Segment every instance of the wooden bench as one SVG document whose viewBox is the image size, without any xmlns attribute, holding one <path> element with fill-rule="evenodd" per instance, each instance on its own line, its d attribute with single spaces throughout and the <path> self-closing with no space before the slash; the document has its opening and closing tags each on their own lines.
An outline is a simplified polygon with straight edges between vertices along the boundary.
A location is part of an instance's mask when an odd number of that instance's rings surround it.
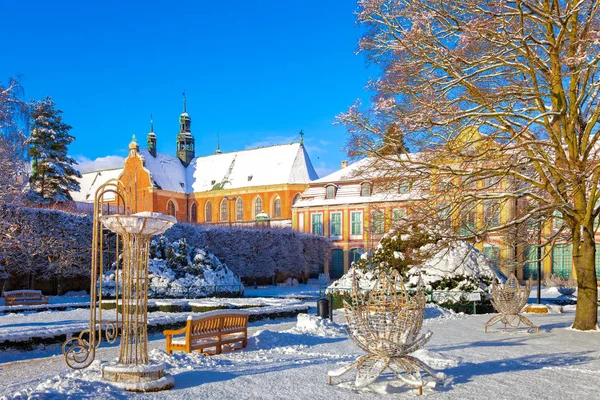
<svg viewBox="0 0 600 400">
<path fill-rule="evenodd" d="M 223 345 L 241 343 L 242 348 L 246 347 L 247 343 L 247 332 L 248 314 L 244 311 L 217 311 L 206 312 L 197 317 L 188 317 L 186 325 L 184 328 L 177 330 L 165 330 L 164 334 L 166 337 L 166 352 L 171 355 L 174 350 L 190 353 L 194 350 L 202 352 L 208 348 L 215 347 L 215 354 L 221 354 Z M 174 337 L 175 335 L 186 335 L 184 336 Z"/>
<path fill-rule="evenodd" d="M 48 304 L 49 296 L 44 296 L 41 291 L 37 290 L 19 290 L 13 291 L 4 292 L 3 296 L 4 298 L 4 306 L 23 305 L 33 305 Z"/>
</svg>

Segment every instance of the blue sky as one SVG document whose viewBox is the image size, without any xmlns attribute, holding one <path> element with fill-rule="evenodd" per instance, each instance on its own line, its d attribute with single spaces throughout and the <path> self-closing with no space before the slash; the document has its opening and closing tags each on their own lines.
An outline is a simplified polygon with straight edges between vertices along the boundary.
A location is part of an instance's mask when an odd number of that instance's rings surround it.
<svg viewBox="0 0 600 400">
<path fill-rule="evenodd" d="M 337 114 L 344 111 L 358 98 L 368 102 L 369 93 L 363 89 L 373 70 L 367 68 L 364 57 L 355 54 L 361 29 L 355 26 L 354 1 L 293 0 L 249 1 L 100 1 L 21 1 L 1 0 L 3 13 L 0 29 L 3 45 L 0 78 L 5 83 L 10 76 L 20 75 L 26 99 L 38 99 L 51 95 L 77 139 L 70 147 L 71 155 L 83 161 L 108 156 L 123 156 L 133 133 L 144 147 L 152 113 L 159 152 L 174 154 L 179 115 L 182 110 L 182 90 L 186 92 L 198 156 L 215 152 L 218 135 L 223 152 L 297 140 L 301 128 L 305 133 L 305 143 L 315 167 L 321 176 L 339 168 L 340 161 L 347 158 L 342 149 L 346 140 L 345 127 L 332 125 Z M 114 163 L 116 159 L 101 159 L 97 166 Z"/>
</svg>

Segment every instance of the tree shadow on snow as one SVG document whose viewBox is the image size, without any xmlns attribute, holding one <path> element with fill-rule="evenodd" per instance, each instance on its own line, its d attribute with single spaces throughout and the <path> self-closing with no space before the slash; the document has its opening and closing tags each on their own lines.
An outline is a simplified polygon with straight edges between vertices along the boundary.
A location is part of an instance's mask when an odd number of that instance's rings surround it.
<svg viewBox="0 0 600 400">
<path fill-rule="evenodd" d="M 534 354 L 511 359 L 490 360 L 479 363 L 462 362 L 458 366 L 446 369 L 443 371 L 448 377 L 452 379 L 453 384 L 457 384 L 470 382 L 475 377 L 510 372 L 517 372 L 539 370 L 548 367 L 561 367 L 581 364 L 594 359 L 586 354 L 592 353 L 592 351 L 575 353 L 569 352 L 554 354 Z"/>
<path fill-rule="evenodd" d="M 533 338 L 528 333 L 528 336 L 516 337 L 506 337 L 498 339 L 497 337 L 492 340 L 479 341 L 471 342 L 465 342 L 460 344 L 444 346 L 439 346 L 431 347 L 431 349 L 437 352 L 442 352 L 447 351 L 458 350 L 467 348 L 480 347 L 506 347 L 527 345 L 527 341 Z M 489 332 L 490 336 L 495 332 Z"/>
</svg>

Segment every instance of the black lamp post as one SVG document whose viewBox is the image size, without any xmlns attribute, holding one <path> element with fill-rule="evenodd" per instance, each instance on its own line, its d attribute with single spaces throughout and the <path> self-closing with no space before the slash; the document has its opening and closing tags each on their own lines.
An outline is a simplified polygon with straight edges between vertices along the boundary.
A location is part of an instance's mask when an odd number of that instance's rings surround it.
<svg viewBox="0 0 600 400">
<path fill-rule="evenodd" d="M 228 202 L 228 220 L 230 228 L 232 225 L 232 217 L 230 212 L 231 210 L 230 205 L 229 207 L 230 202 L 234 202 L 238 199 L 237 198 L 236 196 L 228 197 L 230 196 L 224 196 L 224 197 Z"/>
</svg>

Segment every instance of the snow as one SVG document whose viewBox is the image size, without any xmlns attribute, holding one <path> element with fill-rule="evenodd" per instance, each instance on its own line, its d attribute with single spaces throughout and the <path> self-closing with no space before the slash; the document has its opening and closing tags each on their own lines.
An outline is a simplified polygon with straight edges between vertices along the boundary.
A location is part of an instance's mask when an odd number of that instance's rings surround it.
<svg viewBox="0 0 600 400">
<path fill-rule="evenodd" d="M 306 183 L 318 178 L 304 147 L 299 143 L 272 146 L 227 153 L 216 154 L 194 158 L 186 169 L 177 157 L 159 153 L 154 158 L 147 150 L 141 149 L 139 152 L 143 159 L 145 167 L 149 172 L 155 185 L 164 190 L 188 193 L 210 191 L 217 184 L 223 184 L 224 189 L 284 184 Z"/>
<path fill-rule="evenodd" d="M 76 178 L 80 186 L 80 191 L 71 191 L 70 193 L 74 201 L 84 203 L 93 203 L 95 194 L 99 187 L 112 179 L 118 179 L 123 171 L 123 168 L 119 168 L 115 169 L 110 169 L 85 173 L 83 173 L 81 178 Z M 108 193 L 104 196 L 106 200 L 114 200 L 114 193 Z"/>
<path fill-rule="evenodd" d="M 489 281 L 496 279 L 504 280 L 505 278 L 493 265 L 489 259 L 472 246 L 467 243 L 462 241 L 458 241 L 448 248 L 441 250 L 419 267 L 413 267 L 408 273 L 411 277 L 409 282 L 415 286 L 420 278 L 426 286 L 445 278 L 471 277 L 480 282 L 486 277 Z M 482 289 L 487 287 L 482 283 Z"/>
<path fill-rule="evenodd" d="M 150 357 L 154 362 L 167 364 L 167 372 L 174 377 L 175 387 L 168 391 L 153 393 L 129 393 L 100 380 L 102 362 L 98 361 L 86 370 L 74 371 L 66 368 L 62 356 L 36 358 L 36 352 L 29 352 L 29 359 L 10 363 L 10 355 L 3 353 L 0 357 L 0 395 L 7 399 L 45 398 L 100 399 L 185 399 L 198 398 L 232 400 L 242 398 L 269 399 L 382 399 L 416 395 L 416 391 L 400 385 L 393 375 L 388 373 L 370 387 L 358 389 L 353 386 L 353 372 L 334 380 L 334 385 L 328 385 L 328 372 L 352 362 L 362 353 L 343 332 L 344 317 L 338 309 L 333 323 L 318 320 L 316 316 L 266 323 L 250 323 L 248 348 L 209 357 L 197 353 L 168 355 L 164 352 L 165 342 L 161 335 L 150 336 Z M 522 330 L 512 330 L 484 333 L 482 328 L 489 315 L 451 317 L 424 321 L 433 336 L 425 348 L 412 354 L 447 376 L 446 386 L 424 387 L 424 395 L 439 399 L 489 399 L 540 398 L 595 399 L 600 388 L 600 336 L 597 332 L 583 333 L 568 329 L 574 317 L 574 309 L 569 309 L 563 314 L 530 315 L 533 322 L 540 325 L 540 335 L 529 334 Z M 118 347 L 103 345 L 98 349 L 97 360 L 111 361 L 118 356 Z"/>
</svg>

